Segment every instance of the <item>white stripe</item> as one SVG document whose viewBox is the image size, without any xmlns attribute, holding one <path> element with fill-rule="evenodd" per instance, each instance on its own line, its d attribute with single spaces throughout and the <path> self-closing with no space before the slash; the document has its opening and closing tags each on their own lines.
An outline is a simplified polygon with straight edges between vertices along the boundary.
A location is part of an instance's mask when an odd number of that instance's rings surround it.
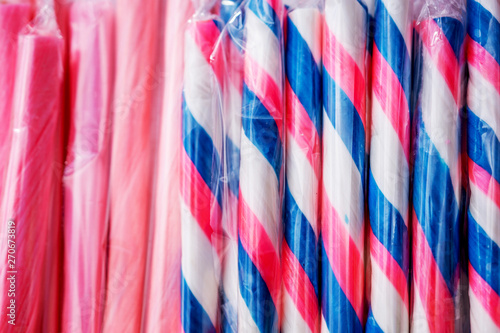
<svg viewBox="0 0 500 333">
<path fill-rule="evenodd" d="M 470 312 L 471 333 L 481 333 L 485 332 L 492 333 L 500 333 L 500 327 L 497 326 L 476 296 L 471 288 L 469 288 Z"/>
<path fill-rule="evenodd" d="M 225 295 L 229 303 L 224 306 L 232 308 L 230 309 L 224 308 L 221 310 L 227 314 L 234 313 L 235 317 L 237 314 L 238 297 L 239 293 L 238 286 L 239 281 L 238 276 L 238 245 L 236 240 L 232 239 L 226 238 L 226 243 L 227 245 L 225 249 L 226 250 L 224 259 L 223 282 L 223 287 Z M 231 317 L 230 321 L 233 320 Z M 236 322 L 236 317 L 234 319 Z"/>
<path fill-rule="evenodd" d="M 422 102 L 422 118 L 426 132 L 439 153 L 440 157 L 449 166 L 450 175 L 454 190 L 457 204 L 460 202 L 460 171 L 459 156 L 460 152 L 459 121 L 459 109 L 441 73 L 437 68 L 429 53 L 424 46 L 423 56 L 422 75 L 422 92 L 420 98 Z M 458 79 L 459 73 L 455 73 Z"/>
<path fill-rule="evenodd" d="M 370 168 L 376 183 L 380 190 L 386 198 L 400 214 L 404 220 L 406 225 L 408 225 L 409 185 L 410 178 L 408 165 L 401 142 L 391 123 L 382 109 L 375 95 L 372 100 L 372 120 L 371 143 Z"/>
<path fill-rule="evenodd" d="M 218 311 L 219 281 L 220 264 L 211 244 L 188 208 L 182 200 L 181 209 L 181 215 L 182 225 L 181 229 L 182 253 L 182 272 L 187 284 L 202 307 L 210 318 L 212 323 L 215 325 Z"/>
<path fill-rule="evenodd" d="M 414 301 L 415 299 L 411 323 L 411 327 L 410 332 L 426 333 L 430 333 L 429 325 L 428 324 L 426 314 L 420 297 L 420 293 L 416 284 L 413 282 L 414 294 Z"/>
<path fill-rule="evenodd" d="M 405 332 L 409 332 L 409 315 L 403 300 L 388 278 L 381 270 L 376 260 L 372 258 L 371 262 L 372 272 L 371 300 L 372 312 L 377 323 L 383 332 L 392 333 Z"/>
<path fill-rule="evenodd" d="M 410 0 L 382 0 L 389 14 L 398 28 L 405 42 L 408 53 L 410 55 L 412 39 L 412 32 L 411 9 Z"/>
<path fill-rule="evenodd" d="M 283 298 L 283 313 L 282 328 L 282 332 L 289 333 L 304 333 L 311 332 L 311 330 L 298 310 L 287 290 L 284 288 L 285 290 Z"/>
<path fill-rule="evenodd" d="M 361 253 L 363 253 L 364 244 L 363 235 L 364 209 L 364 195 L 361 177 L 356 165 L 353 160 L 351 155 L 338 133 L 333 126 L 325 111 L 323 117 L 323 180 L 325 188 L 329 201 L 336 210 L 340 218 L 345 222 L 345 226 L 354 242 L 358 247 Z"/>
<path fill-rule="evenodd" d="M 307 44 L 318 66 L 321 64 L 321 33 L 322 19 L 321 14 L 318 8 L 299 8 L 290 12 L 288 15 Z"/>
<path fill-rule="evenodd" d="M 246 51 L 245 55 L 249 57 L 263 70 L 270 76 L 279 87 L 282 80 L 281 54 L 280 43 L 270 28 L 254 14 L 251 10 L 246 10 L 246 26 L 247 36 Z M 245 73 L 245 75 L 251 76 L 255 76 L 255 73 Z"/>
<path fill-rule="evenodd" d="M 500 2 L 497 0 L 480 0 L 476 2 L 478 2 L 496 18 L 496 20 L 500 22 Z"/>
<path fill-rule="evenodd" d="M 241 117 L 242 101 L 242 97 L 241 92 L 238 91 L 237 87 L 233 86 L 232 84 L 228 84 L 229 88 L 228 95 L 228 107 L 226 108 L 227 116 L 227 128 L 226 134 L 231 140 L 238 148 L 240 147 L 241 133 Z"/>
<path fill-rule="evenodd" d="M 337 40 L 351 56 L 357 64 L 358 68 L 362 69 L 364 68 L 366 44 L 366 12 L 362 6 L 357 1 L 351 0 L 326 0 L 324 13 L 326 25 L 325 29 L 329 29 L 335 36 Z"/>
<path fill-rule="evenodd" d="M 500 245 L 500 210 L 497 205 L 474 184 L 470 182 L 471 193 L 469 210 L 474 219 L 481 227 L 485 231 L 489 238 L 493 240 L 498 245 Z"/>
<path fill-rule="evenodd" d="M 217 117 L 218 92 L 215 83 L 215 77 L 211 67 L 206 61 L 196 43 L 188 31 L 185 40 L 185 52 L 184 91 L 186 103 L 196 121 L 202 126 L 211 138 L 214 139 L 219 130 L 216 128 L 214 118 Z"/>
<path fill-rule="evenodd" d="M 319 233 L 317 229 L 319 199 L 318 198 L 318 179 L 304 152 L 297 144 L 293 136 L 287 134 L 287 161 L 286 165 L 287 183 L 291 194 L 301 211 L 305 216 L 311 225 L 317 238 Z"/>
<path fill-rule="evenodd" d="M 238 302 L 238 332 L 253 333 L 260 333 L 260 331 L 253 319 L 253 318 L 244 300 L 239 293 Z"/>
<path fill-rule="evenodd" d="M 468 95 L 467 102 L 469 107 L 472 112 L 490 126 L 494 132 L 498 140 L 500 140 L 500 112 L 498 112 L 498 106 L 500 106 L 500 95 L 490 82 L 484 78 L 480 72 L 474 66 L 469 66 Z"/>
<path fill-rule="evenodd" d="M 326 319 L 325 321 L 323 310 L 321 316 L 321 333 L 328 333 L 330 332 L 326 323 Z"/>
<path fill-rule="evenodd" d="M 280 217 L 281 213 L 281 204 L 278 179 L 274 170 L 267 160 L 246 136 L 243 132 L 241 146 L 240 179 L 240 185 L 241 195 L 244 199 L 251 210 L 262 225 L 274 246 L 277 253 L 280 253 L 279 248 L 280 241 L 281 221 Z"/>
</svg>

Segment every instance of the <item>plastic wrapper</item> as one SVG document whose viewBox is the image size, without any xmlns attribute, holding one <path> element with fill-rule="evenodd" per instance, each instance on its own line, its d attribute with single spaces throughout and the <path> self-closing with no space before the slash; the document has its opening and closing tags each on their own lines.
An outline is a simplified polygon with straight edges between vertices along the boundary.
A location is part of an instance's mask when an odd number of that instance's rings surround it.
<svg viewBox="0 0 500 333">
<path fill-rule="evenodd" d="M 286 19 L 285 57 L 286 135 L 286 182 L 284 196 L 284 235 L 282 244 L 283 308 L 282 332 L 319 332 L 320 312 L 318 292 L 319 288 L 318 242 L 319 232 L 319 188 L 321 177 L 321 148 L 320 144 L 321 122 L 321 43 L 322 15 L 319 1 L 309 1 L 289 8 Z"/>
<path fill-rule="evenodd" d="M 70 136 L 64 176 L 64 230 L 65 234 L 64 251 L 64 278 L 62 332 L 100 332 L 103 318 L 106 282 L 105 278 L 108 228 L 108 212 L 112 91 L 113 87 L 114 35 L 114 7 L 109 0 L 85 0 L 72 3 L 69 9 L 70 27 L 69 31 L 70 93 Z"/>
<path fill-rule="evenodd" d="M 0 138 L 0 199 L 4 188 L 4 182 L 9 159 L 11 135 L 10 129 L 12 110 L 14 85 L 15 79 L 18 35 L 21 31 L 29 22 L 31 15 L 31 5 L 22 3 L 0 3 L 0 45 L 3 45 L 0 49 L 0 88 L 0 127 L 0 132 L 4 134 Z"/>
<path fill-rule="evenodd" d="M 468 165 L 470 193 L 470 203 L 468 213 L 469 269 L 469 288 L 471 332 L 500 332 L 500 185 L 500 22 L 500 5 L 499 1 L 469 0 L 467 6 L 468 24 L 466 42 L 466 49 L 469 77 L 467 96 L 467 111 L 468 131 L 467 135 Z"/>
<path fill-rule="evenodd" d="M 107 273 L 106 299 L 103 332 L 138 332 L 141 328 L 148 245 L 148 238 L 153 188 L 154 163 L 156 126 L 156 110 L 153 106 L 153 94 L 162 73 L 157 68 L 157 52 L 159 9 L 159 1 L 119 0 L 116 3 L 116 81 L 113 100 L 112 151 L 111 155 L 110 182 L 109 254 Z"/>
<path fill-rule="evenodd" d="M 411 66 L 412 32 L 411 1 L 376 0 L 373 24 L 373 38 L 371 64 L 371 122 L 370 168 L 368 178 L 368 202 L 370 226 L 369 234 L 371 279 L 370 304 L 366 330 L 370 332 L 409 332 L 409 218 L 410 186 L 410 136 Z"/>
<path fill-rule="evenodd" d="M 63 41 L 58 32 L 53 11 L 49 6 L 43 6 L 33 24 L 29 26 L 19 35 L 12 122 L 12 141 L 3 200 L 2 227 L 2 237 L 0 251 L 3 262 L 0 269 L 2 296 L 0 330 L 4 332 L 36 332 L 57 330 L 58 314 L 53 305 L 57 303 L 58 293 L 51 281 L 56 281 L 58 234 L 59 209 L 53 209 L 58 198 L 58 189 L 61 185 L 58 171 L 57 154 L 60 150 L 59 121 L 61 113 L 60 104 L 62 76 Z"/>
<path fill-rule="evenodd" d="M 321 254 L 321 303 L 322 317 L 321 329 L 325 332 L 335 332 L 342 331 L 363 332 L 365 322 L 364 269 L 364 197 L 366 165 L 365 156 L 366 119 L 365 60 L 367 26 L 366 11 L 360 2 L 327 0 L 325 4 L 323 35 L 323 106 L 324 104 L 322 139 L 323 148 L 322 201 L 321 207 L 322 211 L 320 248 Z"/>
<path fill-rule="evenodd" d="M 447 2 L 426 2 L 416 13 L 418 18 L 415 25 L 414 55 L 416 64 L 414 68 L 416 102 L 413 118 L 415 159 L 413 177 L 412 243 L 413 263 L 413 312 L 411 322 L 411 331 L 448 332 L 469 331 L 462 325 L 460 313 L 461 299 L 459 286 L 460 282 L 460 224 L 461 180 L 460 115 L 463 99 L 462 74 L 464 66 L 464 54 L 463 49 L 465 4 L 457 1 Z"/>
</svg>

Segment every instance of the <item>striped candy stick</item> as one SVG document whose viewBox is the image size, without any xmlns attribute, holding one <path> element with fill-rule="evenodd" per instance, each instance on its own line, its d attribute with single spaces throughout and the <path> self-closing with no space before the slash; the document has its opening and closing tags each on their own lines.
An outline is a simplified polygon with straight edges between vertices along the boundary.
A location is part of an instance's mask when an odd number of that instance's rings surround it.
<svg viewBox="0 0 500 333">
<path fill-rule="evenodd" d="M 412 27 L 410 13 L 410 1 L 388 0 L 377 0 L 374 17 L 374 39 L 372 55 L 372 129 L 368 198 L 370 217 L 371 301 L 366 330 L 370 332 L 409 332 L 409 301 L 408 294 L 409 248 L 408 216 L 410 175 L 410 119 L 411 47 Z"/>
<path fill-rule="evenodd" d="M 238 329 L 245 332 L 270 332 L 279 330 L 281 303 L 281 269 L 280 260 L 282 189 L 284 173 L 282 158 L 284 141 L 283 126 L 283 111 L 282 24 L 283 6 L 280 0 L 248 0 L 246 7 L 245 18 L 247 39 L 244 60 L 244 73 L 240 173 L 238 256 L 239 276 Z"/>
<path fill-rule="evenodd" d="M 321 332 L 353 331 L 362 333 L 364 325 L 364 207 L 365 169 L 365 72 L 366 28 L 366 12 L 360 3 L 346 0 L 337 1 L 327 0 L 325 10 L 325 22 L 323 32 L 323 103 L 324 107 L 323 122 L 323 158 L 322 213 L 320 246 L 322 262 L 321 302 L 322 314 Z"/>
<path fill-rule="evenodd" d="M 468 5 L 468 35 L 466 39 L 466 49 L 469 72 L 468 95 L 468 155 L 469 181 L 471 193 L 468 215 L 469 247 L 469 290 L 471 325 L 472 332 L 500 332 L 500 239 L 500 22 L 500 2 L 493 0 L 469 0 Z"/>
<path fill-rule="evenodd" d="M 285 85 L 286 103 L 286 174 L 284 228 L 284 237 L 282 245 L 283 302 L 283 332 L 319 332 L 318 277 L 319 198 L 318 193 L 321 171 L 320 141 L 321 123 L 321 14 L 317 6 L 306 8 L 296 8 L 287 14 L 285 55 L 286 61 L 286 81 Z"/>
<path fill-rule="evenodd" d="M 461 167 L 460 162 L 460 117 L 459 112 L 461 105 L 461 59 L 464 28 L 461 22 L 455 18 L 447 17 L 438 17 L 433 19 L 426 19 L 416 25 L 417 39 L 415 59 L 419 65 L 417 71 L 420 81 L 417 86 L 418 99 L 415 120 L 416 135 L 414 145 L 416 150 L 414 169 L 412 224 L 413 242 L 413 283 L 414 287 L 412 330 L 434 332 L 455 332 L 455 296 L 459 280 L 459 228 Z"/>
<path fill-rule="evenodd" d="M 218 326 L 219 312 L 220 249 L 217 238 L 222 215 L 222 192 L 218 180 L 221 176 L 221 144 L 220 107 L 219 98 L 222 74 L 221 67 L 217 66 L 218 62 L 211 59 L 215 45 L 220 35 L 220 22 L 214 19 L 195 20 L 187 28 L 185 39 L 185 58 L 182 131 L 183 145 L 182 155 L 181 212 L 182 253 L 181 268 L 181 319 L 184 332 L 215 332 Z"/>
</svg>

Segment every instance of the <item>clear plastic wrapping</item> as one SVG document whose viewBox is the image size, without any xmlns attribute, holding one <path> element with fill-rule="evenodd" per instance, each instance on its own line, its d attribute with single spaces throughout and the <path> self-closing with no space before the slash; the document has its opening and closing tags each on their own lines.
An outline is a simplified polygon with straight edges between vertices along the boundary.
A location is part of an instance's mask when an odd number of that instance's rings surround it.
<svg viewBox="0 0 500 333">
<path fill-rule="evenodd" d="M 465 2 L 459 1 L 444 2 L 434 1 L 424 3 L 416 12 L 414 51 L 415 62 L 414 83 L 415 103 L 413 119 L 414 137 L 413 208 L 411 212 L 412 220 L 412 232 L 413 282 L 412 286 L 413 312 L 411 323 L 412 330 L 428 330 L 432 332 L 468 331 L 462 324 L 461 311 L 463 296 L 459 287 L 461 278 L 460 260 L 461 210 L 461 184 L 462 176 L 460 136 L 460 113 L 463 106 L 463 87 L 464 51 L 463 44 L 465 33 L 464 24 Z"/>
<path fill-rule="evenodd" d="M 114 6 L 110 0 L 85 0 L 72 3 L 69 8 L 69 58 L 70 124 L 69 142 L 63 181 L 64 185 L 64 259 L 64 274 L 62 332 L 101 332 L 106 288 L 106 260 L 107 256 L 109 177 L 111 139 L 111 114 L 112 92 L 114 80 Z"/>
</svg>

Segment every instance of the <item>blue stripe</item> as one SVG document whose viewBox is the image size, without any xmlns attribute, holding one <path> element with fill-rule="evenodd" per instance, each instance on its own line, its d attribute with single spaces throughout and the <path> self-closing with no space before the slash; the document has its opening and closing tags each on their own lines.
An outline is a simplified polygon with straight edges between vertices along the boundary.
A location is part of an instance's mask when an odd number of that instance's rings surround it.
<svg viewBox="0 0 500 333">
<path fill-rule="evenodd" d="M 500 296 L 500 247 L 490 238 L 479 224 L 474 219 L 469 211 L 468 218 L 469 216 L 469 260 L 472 266 L 476 271 L 492 288 Z M 488 221 L 488 223 L 499 223 L 500 221 Z"/>
<path fill-rule="evenodd" d="M 227 333 L 231 332 L 237 333 L 237 314 L 236 310 L 229 301 L 223 289 L 221 293 L 221 303 L 221 331 Z"/>
<path fill-rule="evenodd" d="M 262 22 L 270 28 L 278 40 L 281 40 L 281 23 L 279 18 L 274 10 L 267 1 L 263 0 L 249 0 L 248 5 L 248 9 L 252 11 Z"/>
<path fill-rule="evenodd" d="M 454 295 L 454 278 L 458 263 L 459 255 L 459 206 L 456 200 L 448 166 L 444 162 L 436 148 L 428 136 L 421 118 L 421 110 L 419 110 L 419 123 L 416 141 L 416 152 L 414 172 L 413 201 L 416 215 L 425 235 L 435 260 L 451 294 Z M 440 113 L 440 110 L 433 110 Z"/>
<path fill-rule="evenodd" d="M 370 307 L 367 321 L 366 326 L 366 332 L 373 333 L 383 333 L 383 331 L 380 327 L 373 315 L 372 310 L 372 308 Z"/>
<path fill-rule="evenodd" d="M 229 137 L 226 137 L 226 150 L 227 168 L 228 186 L 230 191 L 238 198 L 239 194 L 239 180 L 240 158 L 240 150 L 233 142 Z"/>
<path fill-rule="evenodd" d="M 468 154 L 471 159 L 491 175 L 500 184 L 500 143 L 494 132 L 490 126 L 476 115 L 473 111 L 468 108 Z"/>
<path fill-rule="evenodd" d="M 375 25 L 374 30 L 374 43 L 383 57 L 392 69 L 397 77 L 405 95 L 405 99 L 410 109 L 410 105 L 411 61 L 410 56 L 403 36 L 393 19 L 388 12 L 382 0 L 377 0 L 374 17 Z"/>
<path fill-rule="evenodd" d="M 225 1 L 221 1 L 220 15 L 223 20 L 226 24 L 232 17 L 240 5 L 242 1 L 243 0 L 223 0 Z"/>
<path fill-rule="evenodd" d="M 375 236 L 379 241 L 388 251 L 397 263 L 404 273 L 408 280 L 409 260 L 409 246 L 408 231 L 403 218 L 400 213 L 387 199 L 383 194 L 377 184 L 370 169 L 369 176 L 369 190 L 368 199 L 371 228 Z"/>
<path fill-rule="evenodd" d="M 467 30 L 470 37 L 484 48 L 496 61 L 500 66 L 500 24 L 496 18 L 478 2 L 473 0 L 469 0 L 467 12 L 468 14 L 468 23 Z"/>
<path fill-rule="evenodd" d="M 287 23 L 286 65 L 286 74 L 291 87 L 295 93 L 321 137 L 321 75 L 318 66 L 308 45 L 292 21 L 288 16 Z"/>
<path fill-rule="evenodd" d="M 321 293 L 322 297 L 321 303 L 322 309 L 322 315 L 324 318 L 329 331 L 330 332 L 343 332 L 347 333 L 356 332 L 363 333 L 363 326 L 356 313 L 339 284 L 334 274 L 330 265 L 322 239 L 320 236 L 320 240 L 322 271 Z"/>
<path fill-rule="evenodd" d="M 181 305 L 182 309 L 181 318 L 183 329 L 185 333 L 198 333 L 202 332 L 211 333 L 215 333 L 216 330 L 208 315 L 193 294 L 186 282 L 181 271 Z"/>
<path fill-rule="evenodd" d="M 461 22 L 455 18 L 449 17 L 438 17 L 433 19 L 440 28 L 446 37 L 454 52 L 457 59 L 459 59 L 462 46 L 464 39 L 464 28 Z"/>
<path fill-rule="evenodd" d="M 244 83 L 243 93 L 242 126 L 245 134 L 250 140 L 265 157 L 273 168 L 278 179 L 279 177 L 282 164 L 282 143 L 279 134 L 278 128 L 275 120 L 270 114 L 256 95 Z"/>
<path fill-rule="evenodd" d="M 331 77 L 325 69 L 323 71 L 323 102 L 328 117 L 350 153 L 357 168 L 360 173 L 364 189 L 365 177 L 365 132 L 362 121 L 353 104 L 341 88 L 337 86 L 335 81 Z"/>
<path fill-rule="evenodd" d="M 208 186 L 222 208 L 222 193 L 219 179 L 222 172 L 220 158 L 211 138 L 202 126 L 196 121 L 187 105 L 183 94 L 183 121 L 182 134 L 183 144 L 186 152 L 204 181 Z"/>
<path fill-rule="evenodd" d="M 270 293 L 268 288 L 265 282 L 262 278 L 259 272 L 241 244 L 241 240 L 239 240 L 238 249 L 239 284 L 240 293 L 248 308 L 252 317 L 260 332 L 276 332 L 278 329 L 278 314 Z"/>
<path fill-rule="evenodd" d="M 284 225 L 285 223 L 284 233 L 285 239 L 292 252 L 298 260 L 302 268 L 305 272 L 314 288 L 317 297 L 318 295 L 318 252 L 316 236 L 311 225 L 298 206 L 289 189 L 288 184 L 285 185 L 285 210 Z"/>
</svg>

